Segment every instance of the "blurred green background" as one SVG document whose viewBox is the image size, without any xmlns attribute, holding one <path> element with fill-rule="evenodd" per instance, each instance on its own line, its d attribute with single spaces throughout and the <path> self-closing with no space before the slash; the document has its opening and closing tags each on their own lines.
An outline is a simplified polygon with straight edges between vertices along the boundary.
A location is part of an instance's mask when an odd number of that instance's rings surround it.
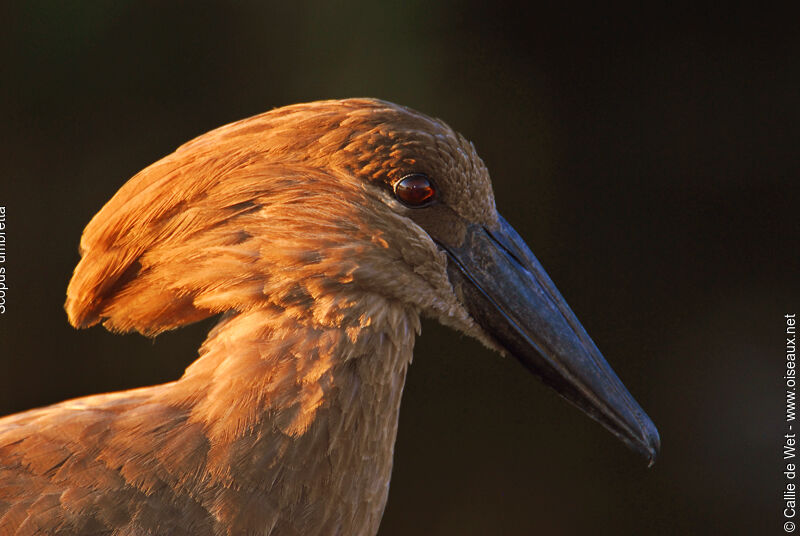
<svg viewBox="0 0 800 536">
<path fill-rule="evenodd" d="M 489 2 L 112 2 L 20 2 L 2 7 L 0 41 L 0 205 L 7 206 L 8 312 L 0 318 L 0 415 L 83 395 L 156 383 L 180 377 L 213 320 L 150 340 L 137 335 L 114 336 L 99 328 L 77 332 L 68 325 L 62 306 L 83 226 L 130 176 L 187 140 L 216 126 L 282 105 L 325 98 L 374 95 L 442 118 L 473 141 L 492 173 L 498 207 L 530 245 L 612 365 L 661 430 L 663 455 L 652 469 L 601 428 L 543 387 L 517 364 L 429 321 L 424 326 L 406 386 L 391 491 L 380 535 L 750 534 L 779 532 L 782 522 L 783 313 L 798 311 L 798 114 L 800 99 L 796 29 L 781 30 L 779 13 L 770 22 L 744 10 L 683 13 L 601 8 L 489 7 Z"/>
</svg>

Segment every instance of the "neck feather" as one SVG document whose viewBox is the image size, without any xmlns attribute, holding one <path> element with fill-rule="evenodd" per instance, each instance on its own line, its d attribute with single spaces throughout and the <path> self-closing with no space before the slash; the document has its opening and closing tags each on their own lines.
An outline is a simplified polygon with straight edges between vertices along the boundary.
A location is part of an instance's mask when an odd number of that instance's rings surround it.
<svg viewBox="0 0 800 536">
<path fill-rule="evenodd" d="M 190 420 L 203 428 L 209 446 L 205 481 L 222 484 L 228 494 L 250 493 L 249 500 L 262 493 L 268 505 L 249 515 L 247 526 L 259 530 L 266 524 L 275 528 L 270 534 L 302 534 L 327 526 L 335 534 L 375 534 L 387 499 L 401 395 L 419 324 L 419 313 L 405 305 L 367 296 L 352 302 L 347 310 L 321 321 L 310 316 L 299 318 L 280 308 L 265 308 L 226 316 L 211 333 L 201 349 L 201 357 L 190 366 L 168 395 L 171 403 L 187 407 Z M 220 521 L 236 524 L 238 513 L 227 509 L 216 513 Z M 237 497 L 219 504 L 241 504 Z"/>
</svg>

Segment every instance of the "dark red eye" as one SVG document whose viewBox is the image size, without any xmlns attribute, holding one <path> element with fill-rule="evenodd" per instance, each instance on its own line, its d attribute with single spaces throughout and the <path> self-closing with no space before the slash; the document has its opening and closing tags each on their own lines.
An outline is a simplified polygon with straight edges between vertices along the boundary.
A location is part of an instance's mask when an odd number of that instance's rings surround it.
<svg viewBox="0 0 800 536">
<path fill-rule="evenodd" d="M 406 205 L 412 207 L 420 207 L 428 204 L 434 199 L 436 192 L 432 183 L 425 174 L 410 174 L 399 180 L 394 186 L 394 191 L 397 198 Z"/>
</svg>

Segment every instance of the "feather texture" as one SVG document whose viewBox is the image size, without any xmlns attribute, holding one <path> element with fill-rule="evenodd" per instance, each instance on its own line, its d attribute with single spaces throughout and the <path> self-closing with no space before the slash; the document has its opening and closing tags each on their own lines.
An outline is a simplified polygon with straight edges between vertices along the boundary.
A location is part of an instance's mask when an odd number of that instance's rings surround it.
<svg viewBox="0 0 800 536">
<path fill-rule="evenodd" d="M 392 182 L 409 172 L 423 170 L 436 179 L 442 202 L 424 225 L 457 242 L 467 221 L 490 225 L 498 221 L 487 171 L 469 143 L 441 122 L 381 100 L 354 99 L 289 106 L 217 129 L 190 142 L 131 178 L 89 223 L 81 239 L 81 258 L 69 286 L 65 308 L 73 325 L 85 328 L 99 323 L 116 332 L 137 331 L 149 336 L 221 313 L 222 317 L 181 379 L 163 385 L 83 398 L 0 418 L 0 534 L 209 535 L 367 535 L 376 533 L 387 498 L 400 399 L 422 313 L 493 345 L 459 302 L 446 274 L 447 259 L 412 213 L 392 198 Z"/>
<path fill-rule="evenodd" d="M 279 308 L 265 308 L 229 316 L 214 330 L 201 350 L 201 356 L 178 382 L 64 403 L 4 418 L 0 435 L 0 534 L 298 534 L 371 534 L 376 532 L 387 497 L 400 398 L 419 318 L 411 311 L 398 309 L 393 316 L 384 314 L 353 336 L 342 330 L 313 324 L 303 327 Z"/>
</svg>

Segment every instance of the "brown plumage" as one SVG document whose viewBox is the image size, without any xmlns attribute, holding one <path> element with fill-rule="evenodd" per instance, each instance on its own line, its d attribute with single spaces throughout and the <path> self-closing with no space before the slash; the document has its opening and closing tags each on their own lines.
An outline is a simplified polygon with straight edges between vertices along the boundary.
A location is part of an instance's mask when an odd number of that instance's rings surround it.
<svg viewBox="0 0 800 536">
<path fill-rule="evenodd" d="M 400 399 L 421 313 L 433 317 L 503 352 L 515 353 L 475 320 L 452 273 L 452 252 L 463 246 L 472 228 L 499 229 L 488 172 L 471 144 L 440 121 L 377 99 L 353 99 L 289 106 L 219 128 L 188 143 L 130 179 L 90 222 L 81 238 L 81 259 L 70 283 L 65 306 L 71 323 L 80 328 L 101 323 L 113 332 L 137 331 L 149 336 L 218 314 L 223 315 L 200 349 L 200 355 L 179 380 L 162 385 L 78 399 L 0 419 L 0 534 L 162 534 L 355 535 L 376 533 L 387 498 Z M 402 205 L 392 189 L 408 173 L 424 173 L 435 182 L 436 202 L 423 210 Z"/>
</svg>

